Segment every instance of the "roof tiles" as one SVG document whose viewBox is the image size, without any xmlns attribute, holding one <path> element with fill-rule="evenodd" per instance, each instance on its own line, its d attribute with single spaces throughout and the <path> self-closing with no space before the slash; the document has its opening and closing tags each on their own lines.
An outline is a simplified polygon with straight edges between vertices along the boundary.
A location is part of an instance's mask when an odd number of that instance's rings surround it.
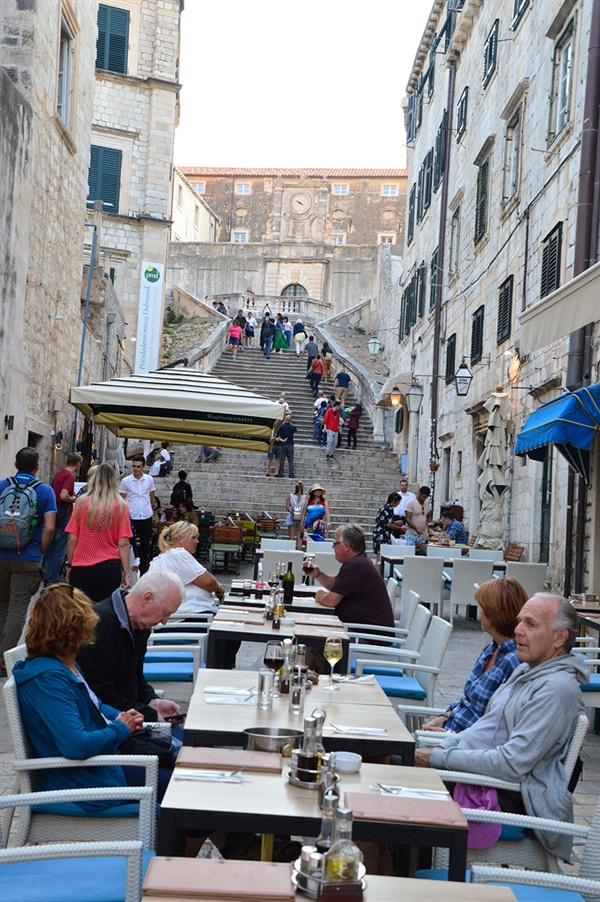
<svg viewBox="0 0 600 902">
<path fill-rule="evenodd" d="M 311 168 L 248 168 L 179 166 L 179 168 L 187 178 L 200 176 L 209 177 L 227 176 L 234 177 L 315 177 L 342 178 L 364 177 L 383 178 L 406 178 L 408 174 L 407 169 L 379 169 Z"/>
</svg>

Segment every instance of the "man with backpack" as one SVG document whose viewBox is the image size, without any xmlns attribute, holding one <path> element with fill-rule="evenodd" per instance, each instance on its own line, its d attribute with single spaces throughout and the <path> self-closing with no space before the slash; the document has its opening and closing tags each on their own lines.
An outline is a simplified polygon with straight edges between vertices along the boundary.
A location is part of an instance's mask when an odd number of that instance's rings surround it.
<svg viewBox="0 0 600 902">
<path fill-rule="evenodd" d="M 17 472 L 15 476 L 0 480 L 0 661 L 5 650 L 17 645 L 26 617 L 29 602 L 39 587 L 42 577 L 42 559 L 50 544 L 54 533 L 57 507 L 55 494 L 51 486 L 39 482 L 35 477 L 39 467 L 39 454 L 34 448 L 26 447 L 17 452 L 15 464 Z"/>
</svg>

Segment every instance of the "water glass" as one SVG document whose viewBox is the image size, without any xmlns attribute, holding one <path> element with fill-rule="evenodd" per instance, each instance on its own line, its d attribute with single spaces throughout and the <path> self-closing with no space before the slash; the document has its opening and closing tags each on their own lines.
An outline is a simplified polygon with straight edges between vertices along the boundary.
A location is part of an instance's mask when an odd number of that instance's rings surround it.
<svg viewBox="0 0 600 902">
<path fill-rule="evenodd" d="M 275 674 L 272 670 L 265 668 L 260 668 L 258 676 L 258 708 L 264 710 L 268 710 L 272 708 L 273 704 Z"/>
<path fill-rule="evenodd" d="M 306 673 L 302 670 L 298 669 L 294 667 L 291 672 L 290 677 L 289 706 L 289 712 L 294 715 L 302 715 L 304 710 L 304 706 L 306 687 Z"/>
</svg>

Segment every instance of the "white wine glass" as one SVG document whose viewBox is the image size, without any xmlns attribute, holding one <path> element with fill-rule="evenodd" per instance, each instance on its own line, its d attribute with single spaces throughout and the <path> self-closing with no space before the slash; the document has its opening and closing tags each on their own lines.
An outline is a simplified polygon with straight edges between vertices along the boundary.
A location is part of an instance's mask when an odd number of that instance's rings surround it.
<svg viewBox="0 0 600 902">
<path fill-rule="evenodd" d="M 342 645 L 342 641 L 340 637 L 336 635 L 331 635 L 326 638 L 323 654 L 325 658 L 330 665 L 330 676 L 329 685 L 322 686 L 324 690 L 331 691 L 338 691 L 339 687 L 335 686 L 333 682 L 333 671 L 336 663 L 341 659 L 343 654 Z"/>
</svg>

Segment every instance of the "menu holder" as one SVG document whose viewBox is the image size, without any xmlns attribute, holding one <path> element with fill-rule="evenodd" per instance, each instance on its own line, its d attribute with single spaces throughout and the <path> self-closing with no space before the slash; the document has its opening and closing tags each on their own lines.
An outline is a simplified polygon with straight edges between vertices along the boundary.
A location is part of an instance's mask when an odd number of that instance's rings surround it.
<svg viewBox="0 0 600 902">
<path fill-rule="evenodd" d="M 215 902 L 222 900 L 248 900 L 252 902 L 294 902 L 295 894 L 291 878 L 292 865 L 287 863 L 257 862 L 250 861 L 154 857 L 150 862 L 142 888 L 142 897 L 148 896 L 166 898 L 172 897 Z"/>
<path fill-rule="evenodd" d="M 433 826 L 453 827 L 467 829 L 467 822 L 458 804 L 451 800 L 443 801 L 385 796 L 350 792 L 345 794 L 345 806 L 352 809 L 355 820 L 381 821 L 395 823 L 419 824 Z"/>
<path fill-rule="evenodd" d="M 180 749 L 175 766 L 191 768 L 226 770 L 238 770 L 242 769 L 246 772 L 277 774 L 282 772 L 283 762 L 281 754 L 258 751 L 252 751 L 237 749 L 217 749 L 201 747 L 190 747 L 184 746 Z"/>
<path fill-rule="evenodd" d="M 321 627 L 316 627 L 299 624 L 295 624 L 294 633 L 296 637 L 317 638 L 327 638 L 329 635 L 334 634 L 344 641 L 349 641 L 349 635 L 343 631 L 343 625 L 332 624 L 329 628 Z"/>
</svg>

